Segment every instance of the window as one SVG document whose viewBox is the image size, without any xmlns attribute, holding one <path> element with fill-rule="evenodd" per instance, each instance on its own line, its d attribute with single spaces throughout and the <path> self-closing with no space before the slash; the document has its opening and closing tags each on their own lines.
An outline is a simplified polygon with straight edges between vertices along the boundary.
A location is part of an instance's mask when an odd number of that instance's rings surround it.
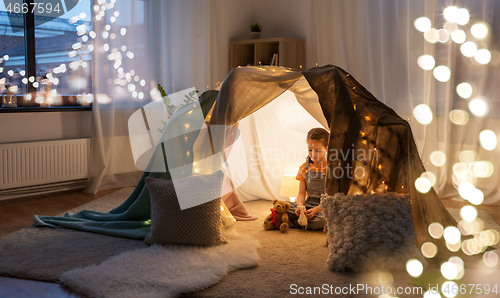
<svg viewBox="0 0 500 298">
<path fill-rule="evenodd" d="M 17 94 L 17 107 L 45 107 L 90 106 L 93 99 L 92 94 L 91 65 L 92 55 L 91 0 L 82 0 L 73 5 L 71 1 L 55 1 L 12 0 L 8 1 L 0 1 L 0 92 L 7 92 L 6 87 Z"/>
</svg>

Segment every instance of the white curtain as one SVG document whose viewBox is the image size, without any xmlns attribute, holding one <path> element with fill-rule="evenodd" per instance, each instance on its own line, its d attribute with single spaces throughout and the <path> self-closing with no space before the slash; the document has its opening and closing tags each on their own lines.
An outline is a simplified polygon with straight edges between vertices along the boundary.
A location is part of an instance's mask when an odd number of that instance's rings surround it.
<svg viewBox="0 0 500 298">
<path fill-rule="evenodd" d="M 499 149 L 487 150 L 480 144 L 479 135 L 483 130 L 492 130 L 494 135 L 486 137 L 486 147 L 500 132 L 500 123 L 497 117 L 499 109 L 498 105 L 500 61 L 498 31 L 500 2 L 495 0 L 465 1 L 427 0 L 423 1 L 401 0 L 317 0 L 312 2 L 312 32 L 313 58 L 319 65 L 330 64 L 338 65 L 349 72 L 381 101 L 409 120 L 427 170 L 436 176 L 435 189 L 442 198 L 460 197 L 458 189 L 462 184 L 461 194 L 474 200 L 481 196 L 477 189 L 484 194 L 484 204 L 500 204 L 500 194 L 498 187 L 500 180 L 500 161 L 496 157 Z M 463 30 L 466 34 L 466 41 L 474 41 L 479 49 L 488 49 L 492 54 L 491 62 L 485 65 L 480 64 L 473 58 L 465 57 L 461 51 L 461 45 L 452 41 L 431 43 L 425 40 L 423 33 L 416 29 L 413 22 L 420 17 L 427 17 L 431 22 L 432 28 L 442 29 L 445 25 L 444 9 L 451 5 L 469 10 L 470 20 L 464 25 L 446 24 L 447 28 Z M 434 57 L 436 67 L 442 65 L 450 68 L 451 78 L 445 82 L 437 81 L 433 74 L 434 70 L 423 70 L 417 63 L 417 59 L 424 54 Z M 419 123 L 413 114 L 413 109 L 421 103 L 429 106 L 434 118 L 427 126 Z M 488 24 L 489 34 L 484 38 L 474 37 L 471 33 L 471 26 L 479 22 Z M 469 104 L 475 99 L 482 99 L 487 112 L 483 117 L 474 115 Z M 469 82 L 473 88 L 472 96 L 465 99 L 459 96 L 456 90 L 458 83 Z M 436 154 L 430 155 L 439 150 L 445 154 L 446 161 L 441 167 Z M 468 117 L 467 123 L 459 122 L 465 112 Z"/>
<path fill-rule="evenodd" d="M 156 87 L 159 82 L 167 93 L 173 93 L 193 86 L 202 92 L 208 87 L 215 88 L 216 82 L 224 80 L 225 74 L 220 67 L 219 43 L 219 0 L 190 0 L 182 1 L 146 0 L 122 0 L 114 2 L 95 0 L 93 4 L 94 9 L 92 29 L 97 34 L 91 43 L 94 47 L 93 64 L 93 89 L 94 99 L 92 125 L 92 138 L 89 171 L 89 182 L 86 192 L 95 193 L 102 189 L 134 185 L 142 174 L 135 166 L 128 134 L 128 120 L 132 113 L 154 100 L 161 100 Z M 98 20 L 99 11 L 103 11 L 104 15 Z"/>
</svg>

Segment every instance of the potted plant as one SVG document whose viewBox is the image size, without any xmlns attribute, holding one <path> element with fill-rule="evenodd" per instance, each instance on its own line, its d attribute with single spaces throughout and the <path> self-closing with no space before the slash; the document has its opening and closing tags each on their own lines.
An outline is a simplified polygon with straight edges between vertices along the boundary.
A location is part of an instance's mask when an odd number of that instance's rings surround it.
<svg viewBox="0 0 500 298">
<path fill-rule="evenodd" d="M 251 39 L 256 39 L 260 38 L 262 27 L 259 23 L 255 23 L 250 25 L 251 33 L 250 32 Z"/>
</svg>

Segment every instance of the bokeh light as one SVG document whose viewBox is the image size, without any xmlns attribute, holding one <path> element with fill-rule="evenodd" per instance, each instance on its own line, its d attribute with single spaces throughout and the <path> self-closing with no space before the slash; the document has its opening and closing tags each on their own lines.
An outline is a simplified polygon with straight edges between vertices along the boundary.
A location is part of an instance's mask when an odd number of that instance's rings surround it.
<svg viewBox="0 0 500 298">
<path fill-rule="evenodd" d="M 479 97 L 470 101 L 468 106 L 469 106 L 470 111 L 475 115 L 481 117 L 487 114 L 489 109 L 487 104 L 484 98 Z"/>
<path fill-rule="evenodd" d="M 494 267 L 498 264 L 499 260 L 499 256 L 498 251 L 488 251 L 483 254 L 483 261 L 486 265 L 490 267 Z"/>
<path fill-rule="evenodd" d="M 436 79 L 437 80 L 441 82 L 446 82 L 450 79 L 451 75 L 451 71 L 450 70 L 447 66 L 441 65 L 442 66 L 438 66 L 433 70 L 433 74 Z"/>
<path fill-rule="evenodd" d="M 460 48 L 462 54 L 466 57 L 473 57 L 475 53 L 477 50 L 477 46 L 474 42 L 470 41 L 463 43 Z"/>
<path fill-rule="evenodd" d="M 424 33 L 424 39 L 428 42 L 433 44 L 438 42 L 437 37 L 436 39 L 436 34 L 435 34 L 437 30 L 434 28 L 432 28 L 430 29 Z"/>
<path fill-rule="evenodd" d="M 458 29 L 458 25 L 454 22 L 446 22 L 443 27 L 443 29 L 444 29 L 451 34 L 452 33 Z"/>
<path fill-rule="evenodd" d="M 443 235 L 444 230 L 442 225 L 440 223 L 434 222 L 436 223 L 431 223 L 428 228 L 429 235 L 435 239 L 438 239 L 442 237 Z"/>
<path fill-rule="evenodd" d="M 461 208 L 460 213 L 461 218 L 465 220 L 466 221 L 471 222 L 476 219 L 478 214 L 477 209 L 472 206 L 465 206 Z"/>
<path fill-rule="evenodd" d="M 445 228 L 443 234 L 444 238 L 448 243 L 453 244 L 457 243 L 460 241 L 461 237 L 460 231 L 455 227 L 453 226 L 449 226 Z"/>
<path fill-rule="evenodd" d="M 444 29 L 440 29 L 435 32 L 436 38 L 439 42 L 444 43 L 445 43 L 449 40 L 450 36 L 450 35 L 448 31 Z"/>
<path fill-rule="evenodd" d="M 437 178 L 436 180 L 436 175 L 433 173 L 428 171 L 423 173 L 422 172 L 421 177 L 424 178 L 428 179 L 431 184 L 431 186 L 434 186 L 436 182 Z"/>
<path fill-rule="evenodd" d="M 477 155 L 476 151 L 472 150 L 462 150 L 458 155 L 460 162 L 466 165 L 468 165 L 475 161 L 477 157 Z"/>
<path fill-rule="evenodd" d="M 425 104 L 419 104 L 414 108 L 413 113 L 414 116 L 419 123 L 425 125 L 429 124 L 432 120 L 433 118 L 433 114 L 429 106 Z"/>
<path fill-rule="evenodd" d="M 474 161 L 469 164 L 468 168 L 470 175 L 476 178 L 490 178 L 494 171 L 494 165 L 489 161 Z"/>
<path fill-rule="evenodd" d="M 406 266 L 407 271 L 411 276 L 416 277 L 420 276 L 422 274 L 423 270 L 423 266 L 421 262 L 419 260 L 415 259 L 411 259 L 407 261 Z"/>
<path fill-rule="evenodd" d="M 466 38 L 466 33 L 462 30 L 456 30 L 451 33 L 451 37 L 454 42 L 458 44 L 462 44 L 465 42 Z"/>
<path fill-rule="evenodd" d="M 415 184 L 415 188 L 421 193 L 426 193 L 431 189 L 432 185 L 431 181 L 428 179 L 424 177 L 420 177 L 416 179 Z"/>
<path fill-rule="evenodd" d="M 425 242 L 421 247 L 421 252 L 424 257 L 429 258 L 433 258 L 437 253 L 437 247 L 434 243 L 430 242 Z"/>
<path fill-rule="evenodd" d="M 469 12 L 468 10 L 464 8 L 459 8 L 461 9 L 458 9 L 456 18 L 455 20 L 457 24 L 462 25 L 462 26 L 467 24 L 469 22 L 470 16 Z"/>
<path fill-rule="evenodd" d="M 496 148 L 497 144 L 497 139 L 496 135 L 493 131 L 489 130 L 484 130 L 480 132 L 479 137 L 480 142 L 482 147 L 487 150 L 490 151 Z"/>
<path fill-rule="evenodd" d="M 457 85 L 456 90 L 457 94 L 461 97 L 465 99 L 469 99 L 473 92 L 473 90 L 472 85 L 466 82 L 464 82 Z"/>
<path fill-rule="evenodd" d="M 433 56 L 429 55 L 422 55 L 417 59 L 417 63 L 419 66 L 421 68 L 425 70 L 431 70 L 434 68 L 435 64 L 435 60 Z"/>
<path fill-rule="evenodd" d="M 455 264 L 454 264 L 450 262 L 446 262 L 442 264 L 440 269 L 442 276 L 449 280 L 452 280 L 456 278 L 458 274 L 458 269 Z"/>
<path fill-rule="evenodd" d="M 474 59 L 479 63 L 483 65 L 484 65 L 488 64 L 491 60 L 491 52 L 487 49 L 478 49 L 474 54 Z"/>
<path fill-rule="evenodd" d="M 446 8 L 445 8 L 443 12 L 444 18 L 449 22 L 455 22 L 457 21 L 458 13 L 458 8 L 455 6 L 450 6 Z"/>
<path fill-rule="evenodd" d="M 439 167 L 443 166 L 446 162 L 446 155 L 444 152 L 440 151 L 435 151 L 430 154 L 430 160 L 432 164 L 438 167 Z"/>
<path fill-rule="evenodd" d="M 430 28 L 431 30 L 431 21 L 426 17 L 419 17 L 414 21 L 414 25 L 417 30 L 421 32 L 427 32 Z"/>
<path fill-rule="evenodd" d="M 481 39 L 485 38 L 488 34 L 488 26 L 484 23 L 475 23 L 471 28 L 471 32 L 473 36 L 479 39 Z"/>
<path fill-rule="evenodd" d="M 469 119 L 469 115 L 466 111 L 457 109 L 458 110 L 452 110 L 449 115 L 451 122 L 457 125 L 465 125 L 467 124 Z"/>
</svg>

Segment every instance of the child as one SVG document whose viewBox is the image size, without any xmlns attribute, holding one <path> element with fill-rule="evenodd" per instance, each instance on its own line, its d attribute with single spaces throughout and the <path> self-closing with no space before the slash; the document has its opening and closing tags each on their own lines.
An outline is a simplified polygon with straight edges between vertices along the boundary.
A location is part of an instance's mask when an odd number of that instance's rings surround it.
<svg viewBox="0 0 500 298">
<path fill-rule="evenodd" d="M 329 132 L 322 128 L 313 128 L 308 132 L 306 141 L 308 149 L 308 156 L 305 163 L 300 166 L 296 179 L 300 181 L 299 192 L 295 203 L 290 203 L 290 208 L 287 212 L 289 219 L 289 227 L 306 228 L 299 224 L 298 220 L 300 216 L 299 206 L 305 206 L 306 210 L 304 213 L 308 220 L 307 229 L 312 230 L 323 229 L 325 222 L 323 215 L 323 210 L 319 207 L 321 195 L 325 193 L 325 180 L 327 172 L 327 146 L 329 138 Z"/>
</svg>

